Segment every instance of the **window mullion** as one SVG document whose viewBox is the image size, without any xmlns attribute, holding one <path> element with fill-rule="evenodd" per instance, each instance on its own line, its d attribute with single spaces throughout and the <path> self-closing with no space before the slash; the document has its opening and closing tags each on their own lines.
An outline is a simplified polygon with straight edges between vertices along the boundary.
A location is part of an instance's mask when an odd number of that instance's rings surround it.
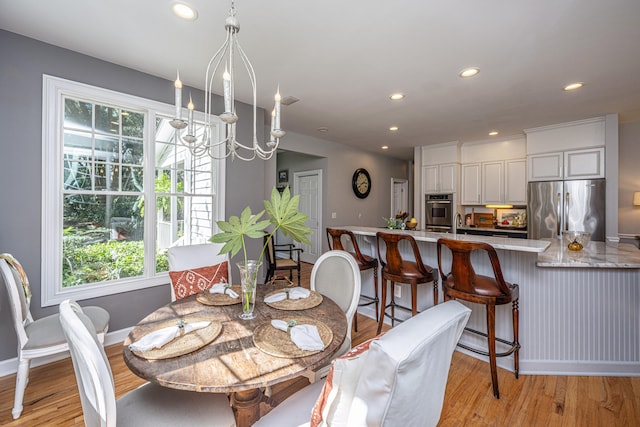
<svg viewBox="0 0 640 427">
<path fill-rule="evenodd" d="M 144 164 L 144 190 L 145 198 L 144 235 L 145 257 L 144 264 L 145 276 L 152 277 L 156 275 L 156 243 L 157 231 L 156 208 L 155 177 L 155 147 L 156 115 L 155 111 L 151 110 L 146 115 L 147 119 L 143 137 L 145 149 Z"/>
</svg>

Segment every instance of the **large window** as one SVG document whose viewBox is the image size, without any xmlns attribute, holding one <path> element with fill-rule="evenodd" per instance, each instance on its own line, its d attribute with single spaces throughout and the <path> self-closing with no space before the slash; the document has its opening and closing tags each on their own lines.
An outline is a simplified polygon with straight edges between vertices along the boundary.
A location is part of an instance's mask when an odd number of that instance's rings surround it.
<svg viewBox="0 0 640 427">
<path fill-rule="evenodd" d="M 169 124 L 173 110 L 172 106 L 44 75 L 43 120 L 43 205 L 42 305 L 57 304 L 66 298 L 85 299 L 167 283 L 167 250 L 169 246 L 205 242 L 216 230 L 215 221 L 224 217 L 223 195 L 224 163 L 205 156 L 196 158 L 177 140 L 178 134 Z M 214 132 L 217 136 L 223 127 L 217 122 Z M 200 134 L 205 130 L 201 124 L 196 131 Z"/>
</svg>

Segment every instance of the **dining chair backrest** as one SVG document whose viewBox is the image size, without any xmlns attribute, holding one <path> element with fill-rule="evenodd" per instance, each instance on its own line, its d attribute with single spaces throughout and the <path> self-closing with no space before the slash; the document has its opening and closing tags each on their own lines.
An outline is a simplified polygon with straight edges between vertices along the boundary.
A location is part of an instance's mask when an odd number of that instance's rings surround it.
<svg viewBox="0 0 640 427">
<path fill-rule="evenodd" d="M 224 245 L 219 243 L 206 243 L 203 244 L 179 246 L 175 246 L 168 249 L 168 262 L 170 271 L 181 271 L 216 265 L 225 261 L 229 262 L 229 253 L 219 254 L 220 251 Z M 232 270 L 229 264 L 227 282 L 232 284 Z M 174 302 L 176 298 L 174 287 L 172 285 L 171 290 L 171 298 Z"/>
<path fill-rule="evenodd" d="M 351 427 L 385 426 L 422 427 L 435 427 L 439 421 L 444 401 L 444 395 L 453 353 L 471 313 L 470 309 L 457 301 L 449 301 L 437 305 L 421 312 L 392 329 L 382 336 L 362 344 L 349 353 L 333 362 L 333 374 L 328 376 L 325 384 L 318 382 L 305 387 L 283 402 L 256 423 L 255 427 L 308 426 L 311 410 L 315 416 L 322 414 L 324 425 L 343 425 Z"/>
<path fill-rule="evenodd" d="M 18 340 L 19 348 L 23 348 L 28 340 L 28 336 L 24 328 L 34 321 L 30 311 L 30 299 L 26 294 L 26 290 L 23 283 L 24 278 L 22 278 L 18 269 L 19 263 L 16 266 L 17 261 L 8 254 L 0 255 L 0 269 L 7 292 L 9 298 L 10 308 Z M 2 256 L 6 256 L 7 258 L 1 258 Z M 15 265 L 10 265 L 10 262 Z"/>
<path fill-rule="evenodd" d="M 106 355 L 103 348 L 99 343 L 91 321 L 84 313 L 79 305 L 73 301 L 67 300 L 60 303 L 60 322 L 68 342 L 77 382 L 86 426 L 101 426 L 110 427 L 116 425 L 116 408 L 115 391 L 111 369 Z"/>
<path fill-rule="evenodd" d="M 349 416 L 349 426 L 371 425 L 428 426 L 436 426 L 440 417 L 452 355 L 472 311 L 457 301 L 450 301 L 433 307 L 407 320 L 371 343 L 368 355 L 359 379 Z M 366 402 L 366 411 L 362 406 L 362 402 Z"/>
<path fill-rule="evenodd" d="M 331 250 L 320 256 L 314 265 L 312 269 L 310 281 L 310 288 L 320 294 L 325 295 L 338 304 L 345 313 L 347 320 L 347 336 L 345 340 L 350 344 L 351 340 L 351 328 L 352 320 L 356 311 L 361 289 L 361 277 L 359 268 L 355 260 L 352 255 L 345 251 L 335 250 Z"/>
</svg>

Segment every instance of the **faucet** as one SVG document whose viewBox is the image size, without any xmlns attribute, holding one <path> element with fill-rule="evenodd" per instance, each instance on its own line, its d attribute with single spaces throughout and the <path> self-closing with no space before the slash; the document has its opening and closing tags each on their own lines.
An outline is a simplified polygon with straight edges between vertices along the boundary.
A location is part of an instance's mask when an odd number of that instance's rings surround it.
<svg viewBox="0 0 640 427">
<path fill-rule="evenodd" d="M 457 212 L 454 219 L 453 229 L 453 233 L 457 235 L 457 231 L 458 227 L 462 225 L 462 218 L 460 213 L 458 212 Z"/>
</svg>

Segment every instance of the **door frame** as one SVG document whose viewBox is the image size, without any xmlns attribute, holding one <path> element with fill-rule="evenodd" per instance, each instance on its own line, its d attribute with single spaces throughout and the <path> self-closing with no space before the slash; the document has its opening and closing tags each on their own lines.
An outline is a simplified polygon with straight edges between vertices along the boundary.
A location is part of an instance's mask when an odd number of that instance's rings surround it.
<svg viewBox="0 0 640 427">
<path fill-rule="evenodd" d="M 318 222 L 317 229 L 318 233 L 315 245 L 315 253 L 318 255 L 314 258 L 313 256 L 306 256 L 303 252 L 300 259 L 305 262 L 314 263 L 322 253 L 322 233 L 324 221 L 323 220 L 323 180 L 322 169 L 316 169 L 304 171 L 294 172 L 293 177 L 293 195 L 299 195 L 299 179 L 303 176 L 316 175 L 318 180 L 318 188 L 316 204 L 318 208 L 317 217 Z"/>
<path fill-rule="evenodd" d="M 400 178 L 395 178 L 391 177 L 390 198 L 390 218 L 394 217 L 398 209 L 395 205 L 394 200 L 394 188 L 396 184 L 401 184 L 403 191 L 403 203 L 406 207 L 406 211 L 408 212 L 410 207 L 409 206 L 409 195 L 408 180 Z"/>
</svg>

